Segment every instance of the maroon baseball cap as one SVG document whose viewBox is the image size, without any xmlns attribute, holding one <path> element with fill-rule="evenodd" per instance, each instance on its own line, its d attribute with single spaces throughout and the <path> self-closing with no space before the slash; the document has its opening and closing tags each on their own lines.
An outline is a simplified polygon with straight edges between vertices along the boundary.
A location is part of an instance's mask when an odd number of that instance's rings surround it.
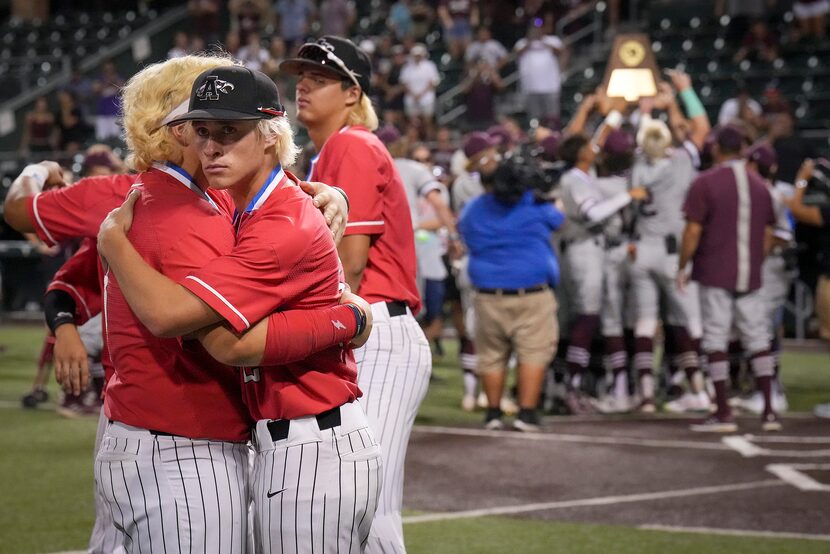
<svg viewBox="0 0 830 554">
<path fill-rule="evenodd" d="M 489 148 L 496 147 L 499 143 L 499 141 L 486 132 L 473 132 L 466 137 L 463 144 L 463 150 L 466 157 L 470 158 Z"/>
<path fill-rule="evenodd" d="M 386 145 L 388 145 L 397 141 L 401 138 L 401 134 L 395 126 L 391 125 L 386 125 L 375 132 L 376 134 L 381 141 Z"/>
<path fill-rule="evenodd" d="M 513 143 L 513 137 L 509 131 L 504 126 L 498 125 L 494 125 L 487 130 L 487 132 L 492 138 L 496 139 L 498 145 L 509 145 Z"/>
<path fill-rule="evenodd" d="M 721 149 L 726 149 L 733 152 L 740 152 L 742 149 L 744 141 L 744 134 L 740 129 L 732 125 L 727 125 L 722 127 L 717 131 L 716 138 L 716 142 Z"/>
<path fill-rule="evenodd" d="M 772 167 L 777 164 L 777 155 L 774 149 L 767 143 L 757 143 L 748 149 L 745 153 L 745 158 L 756 163 L 763 172 L 768 173 Z"/>
<path fill-rule="evenodd" d="M 630 134 L 622 130 L 614 130 L 608 134 L 603 146 L 603 150 L 606 154 L 617 155 L 634 151 L 634 137 Z"/>
</svg>

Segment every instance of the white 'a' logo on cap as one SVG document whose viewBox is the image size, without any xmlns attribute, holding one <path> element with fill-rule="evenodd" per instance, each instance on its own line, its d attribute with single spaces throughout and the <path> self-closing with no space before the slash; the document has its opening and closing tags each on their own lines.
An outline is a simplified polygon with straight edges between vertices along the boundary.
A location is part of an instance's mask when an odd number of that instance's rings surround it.
<svg viewBox="0 0 830 554">
<path fill-rule="evenodd" d="M 317 41 L 318 45 L 323 48 L 331 52 L 334 52 L 335 48 L 334 46 L 325 39 L 323 38 L 322 38 Z"/>
<path fill-rule="evenodd" d="M 197 90 L 196 97 L 201 100 L 219 100 L 219 92 L 227 94 L 235 89 L 234 85 L 230 82 L 219 79 L 214 74 L 206 77 L 205 83 Z"/>
</svg>

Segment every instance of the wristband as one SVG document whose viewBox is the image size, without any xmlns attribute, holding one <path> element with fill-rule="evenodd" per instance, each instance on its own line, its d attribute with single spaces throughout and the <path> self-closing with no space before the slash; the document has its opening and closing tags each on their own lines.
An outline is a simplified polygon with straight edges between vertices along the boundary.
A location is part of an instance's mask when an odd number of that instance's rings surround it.
<svg viewBox="0 0 830 554">
<path fill-rule="evenodd" d="M 46 293 L 44 300 L 44 315 L 48 326 L 53 333 L 61 325 L 68 323 L 75 324 L 75 318 L 76 304 L 73 298 L 66 292 L 62 290 L 53 290 Z"/>
<path fill-rule="evenodd" d="M 25 167 L 19 176 L 31 177 L 36 182 L 38 191 L 41 191 L 48 177 L 49 173 L 48 169 L 38 164 L 30 164 Z"/>
<path fill-rule="evenodd" d="M 344 198 L 346 202 L 347 208 L 347 213 L 350 209 L 350 204 L 348 196 L 344 190 L 339 187 L 335 186 L 332 186 L 332 188 L 341 194 Z"/>
<path fill-rule="evenodd" d="M 367 318 L 365 314 L 361 308 L 356 305 L 352 303 L 345 304 L 351 309 L 354 314 L 357 324 L 357 328 L 353 338 L 359 336 L 365 329 L 367 325 Z"/>
<path fill-rule="evenodd" d="M 685 107 L 688 118 L 691 119 L 706 114 L 706 111 L 702 103 L 695 92 L 691 87 L 680 92 L 679 96 Z"/>
<path fill-rule="evenodd" d="M 795 187 L 799 189 L 806 188 L 808 185 L 808 181 L 804 179 L 800 179 L 795 182 Z"/>
</svg>

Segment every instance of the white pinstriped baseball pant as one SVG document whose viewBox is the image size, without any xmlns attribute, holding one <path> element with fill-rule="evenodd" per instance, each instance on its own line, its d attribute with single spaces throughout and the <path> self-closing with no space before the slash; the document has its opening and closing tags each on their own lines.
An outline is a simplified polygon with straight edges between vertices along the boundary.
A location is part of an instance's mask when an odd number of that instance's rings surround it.
<svg viewBox="0 0 830 554">
<path fill-rule="evenodd" d="M 418 409 L 427 391 L 432 365 L 431 351 L 426 337 L 408 308 L 405 314 L 391 317 L 385 302 L 372 303 L 373 330 L 367 344 L 354 351 L 358 367 L 358 383 L 363 393 L 360 400 L 372 430 L 382 449 L 384 467 L 383 486 L 377 510 L 366 547 L 366 553 L 394 553 L 405 552 L 401 515 L 404 475 L 404 463 L 408 442 Z"/>
<path fill-rule="evenodd" d="M 359 403 L 353 402 L 340 407 L 341 425 L 321 430 L 314 416 L 290 420 L 287 438 L 274 441 L 267 428 L 268 420 L 258 421 L 254 432 L 256 452 L 252 480 L 254 542 L 256 554 L 292 552 L 347 553 L 363 551 L 378 503 L 382 480 L 381 450 L 374 438 Z"/>
<path fill-rule="evenodd" d="M 129 553 L 169 553 L 192 552 L 243 554 L 246 550 L 248 509 L 248 448 L 246 444 L 152 435 L 150 431 L 112 421 L 107 426 L 95 464 L 95 482 L 111 513 L 114 524 L 124 533 L 124 550 Z"/>
</svg>

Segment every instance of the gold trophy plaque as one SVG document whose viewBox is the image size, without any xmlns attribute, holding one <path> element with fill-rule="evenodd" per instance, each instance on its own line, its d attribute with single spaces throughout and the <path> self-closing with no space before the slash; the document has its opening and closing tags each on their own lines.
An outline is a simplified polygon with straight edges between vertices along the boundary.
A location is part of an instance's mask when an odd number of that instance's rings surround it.
<svg viewBox="0 0 830 554">
<path fill-rule="evenodd" d="M 609 98 L 622 98 L 629 102 L 635 102 L 642 97 L 649 97 L 657 95 L 658 69 L 648 36 L 644 34 L 625 34 L 616 36 L 606 69 L 603 85 Z"/>
</svg>

